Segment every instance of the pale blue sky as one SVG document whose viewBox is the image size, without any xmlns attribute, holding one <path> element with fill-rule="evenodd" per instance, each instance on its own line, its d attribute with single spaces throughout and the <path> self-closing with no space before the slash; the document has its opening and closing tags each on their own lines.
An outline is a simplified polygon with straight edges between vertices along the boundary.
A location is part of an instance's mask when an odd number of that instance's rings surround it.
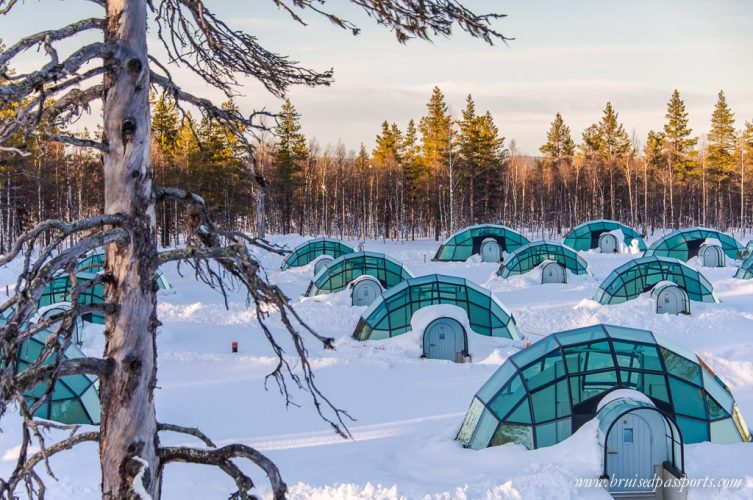
<svg viewBox="0 0 753 500">
<path fill-rule="evenodd" d="M 330 1 L 330 7 L 363 27 L 363 35 L 356 37 L 311 14 L 305 14 L 309 27 L 296 26 L 268 0 L 206 0 L 208 6 L 224 16 L 230 25 L 256 35 L 267 47 L 317 69 L 334 68 L 336 81 L 331 87 L 291 89 L 290 96 L 303 115 L 304 131 L 326 145 L 342 140 L 350 149 L 363 142 L 370 148 L 382 120 L 396 121 L 403 128 L 408 119 L 421 117 L 433 85 L 443 88 L 453 111 L 458 115 L 469 92 L 475 97 L 479 111 L 491 110 L 503 136 L 516 139 L 522 152 L 536 154 L 554 113 L 561 112 L 578 140 L 584 127 L 597 120 L 606 101 L 611 100 L 629 132 L 635 130 L 641 142 L 648 130 L 662 126 L 665 105 L 674 87 L 679 89 L 686 101 L 695 133 L 705 132 L 717 92 L 723 88 L 736 115 L 738 126 L 753 119 L 753 9 L 752 0 L 596 0 L 548 1 L 543 0 L 467 1 L 477 11 L 495 10 L 509 15 L 496 24 L 499 31 L 516 39 L 505 46 L 490 47 L 463 34 L 431 44 L 415 40 L 401 47 L 388 32 L 342 1 Z M 97 15 L 97 6 L 81 0 L 30 0 L 8 16 L 0 18 L 0 34 L 8 45 L 26 33 L 59 26 L 79 17 Z M 240 89 L 239 103 L 245 111 L 254 108 L 278 109 L 280 103 L 252 81 L 246 81 Z M 173 73 L 188 90 L 219 97 L 189 73 L 175 69 Z M 20 69 L 29 69 L 39 56 L 34 54 L 19 63 Z M 157 41 L 150 41 L 155 52 L 160 53 Z"/>
</svg>

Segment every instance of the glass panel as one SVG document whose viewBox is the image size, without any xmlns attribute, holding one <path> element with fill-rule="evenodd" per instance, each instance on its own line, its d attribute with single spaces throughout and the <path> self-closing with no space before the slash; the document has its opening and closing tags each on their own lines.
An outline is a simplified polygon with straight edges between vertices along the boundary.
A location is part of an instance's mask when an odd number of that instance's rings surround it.
<svg viewBox="0 0 753 500">
<path fill-rule="evenodd" d="M 524 445 L 529 449 L 533 449 L 533 443 L 532 430 L 531 426 L 523 425 L 518 425 L 502 422 L 499 426 L 492 439 L 491 446 L 495 446 L 507 443 L 516 443 Z"/>
<path fill-rule="evenodd" d="M 480 417 L 481 413 L 484 409 L 484 405 L 478 399 L 474 398 L 466 414 L 462 425 L 457 437 L 458 441 L 465 446 L 469 446 L 471 437 Z"/>
<path fill-rule="evenodd" d="M 617 339 L 628 340 L 652 344 L 655 343 L 654 337 L 650 331 L 624 327 L 613 325 L 604 325 L 610 337 Z"/>
<path fill-rule="evenodd" d="M 703 385 L 705 389 L 727 412 L 731 412 L 734 402 L 732 395 L 731 395 L 717 379 L 714 375 L 709 374 L 706 370 L 702 370 Z"/>
<path fill-rule="evenodd" d="M 506 416 L 503 420 L 511 422 L 520 423 L 531 424 L 532 422 L 531 412 L 530 411 L 529 398 L 525 397 L 522 401 L 510 414 Z"/>
<path fill-rule="evenodd" d="M 575 373 L 590 370 L 595 370 L 614 367 L 614 363 L 608 341 L 606 341 L 589 344 L 568 347 L 563 349 L 567 364 L 567 368 L 570 373 Z"/>
<path fill-rule="evenodd" d="M 558 334 L 557 337 L 561 344 L 567 345 L 602 339 L 606 336 L 601 326 L 590 326 L 592 327 L 587 327 L 569 331 L 563 334 Z"/>
<path fill-rule="evenodd" d="M 670 376 L 669 378 L 672 397 L 674 408 L 676 413 L 705 419 L 707 416 L 702 390 L 677 378 Z"/>
<path fill-rule="evenodd" d="M 558 348 L 558 344 L 554 338 L 550 336 L 551 337 L 546 337 L 536 342 L 526 349 L 512 356 L 511 358 L 519 367 L 523 367 L 536 360 L 554 349 Z"/>
<path fill-rule="evenodd" d="M 697 443 L 709 440 L 707 422 L 692 419 L 677 415 L 676 421 L 682 435 L 685 444 Z"/>
<path fill-rule="evenodd" d="M 618 364 L 622 367 L 655 371 L 662 371 L 662 366 L 656 346 L 626 342 L 616 341 L 613 344 Z"/>
<path fill-rule="evenodd" d="M 716 420 L 731 416 L 716 402 L 716 401 L 707 394 L 706 395 L 706 401 L 709 413 L 710 420 Z"/>
<path fill-rule="evenodd" d="M 561 382 L 531 393 L 531 401 L 533 408 L 535 422 L 543 422 L 562 417 L 571 414 L 569 395 L 566 380 L 561 381 Z"/>
<path fill-rule="evenodd" d="M 701 373 L 701 369 L 698 364 L 675 353 L 665 348 L 661 348 L 667 371 L 671 374 L 698 385 L 702 385 Z"/>
<path fill-rule="evenodd" d="M 488 405 L 491 410 L 501 419 L 505 415 L 523 398 L 526 393 L 520 375 L 515 375 L 504 387 L 500 392 L 495 395 Z"/>
<path fill-rule="evenodd" d="M 571 419 L 568 418 L 564 420 L 536 426 L 536 444 L 537 448 L 554 445 L 570 437 L 572 429 Z"/>
<path fill-rule="evenodd" d="M 481 449 L 489 446 L 491 439 L 495 432 L 499 421 L 485 408 L 482 413 L 470 442 L 470 447 L 474 449 Z"/>
<path fill-rule="evenodd" d="M 488 402 L 491 397 L 507 382 L 516 371 L 516 369 L 510 362 L 505 362 L 484 384 L 478 392 L 477 391 L 476 397 L 480 398 L 483 402 Z"/>
<path fill-rule="evenodd" d="M 532 391 L 537 388 L 552 382 L 557 379 L 565 376 L 564 364 L 559 349 L 535 362 L 523 371 L 523 376 L 526 381 L 528 389 Z"/>
</svg>

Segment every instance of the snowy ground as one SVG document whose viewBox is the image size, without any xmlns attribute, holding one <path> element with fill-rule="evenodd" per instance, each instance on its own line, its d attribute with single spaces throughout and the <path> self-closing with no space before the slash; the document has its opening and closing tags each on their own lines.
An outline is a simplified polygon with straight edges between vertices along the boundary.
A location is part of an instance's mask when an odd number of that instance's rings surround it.
<svg viewBox="0 0 753 500">
<path fill-rule="evenodd" d="M 600 462 L 593 423 L 584 426 L 574 436 L 557 446 L 531 451 L 514 444 L 478 451 L 463 449 L 453 440 L 473 395 L 502 362 L 518 349 L 519 343 L 470 335 L 473 363 L 462 364 L 420 359 L 419 336 L 408 334 L 388 341 L 356 342 L 350 336 L 364 308 L 350 307 L 348 293 L 301 299 L 312 275 L 312 266 L 279 272 L 281 256 L 263 255 L 270 279 L 282 286 L 305 321 L 318 332 L 337 338 L 337 349 L 326 353 L 309 341 L 318 384 L 337 406 L 347 409 L 356 420 L 349 425 L 354 440 L 340 440 L 317 418 L 306 393 L 294 394 L 299 407 L 287 407 L 273 385 L 265 392 L 264 378 L 275 362 L 241 293 L 233 293 L 229 311 L 224 308 L 222 298 L 194 281 L 189 272 L 182 278 L 174 266 L 162 268 L 175 290 L 160 295 L 159 372 L 157 403 L 158 420 L 200 428 L 219 443 L 242 442 L 264 451 L 278 464 L 294 498 L 610 498 L 602 488 L 575 489 L 574 478 L 599 476 Z M 426 240 L 408 243 L 367 241 L 364 249 L 385 253 L 405 263 L 415 275 L 441 273 L 466 277 L 490 289 L 512 311 L 522 332 L 532 341 L 556 331 L 603 322 L 650 329 L 675 343 L 699 353 L 731 388 L 744 416 L 753 424 L 753 281 L 733 280 L 734 262 L 724 269 L 701 269 L 715 288 L 721 304 L 691 303 L 692 316 L 657 316 L 648 297 L 615 306 L 602 306 L 591 300 L 601 279 L 631 256 L 584 253 L 594 277 L 571 277 L 568 285 L 539 285 L 532 273 L 503 280 L 494 276 L 497 266 L 472 259 L 465 263 L 439 263 L 430 261 L 439 243 Z M 744 478 L 742 489 L 690 489 L 690 498 L 753 498 L 753 444 L 721 445 L 705 443 L 686 446 L 686 471 L 690 477 Z M 98 459 L 96 447 L 88 443 L 51 462 L 59 481 L 48 480 L 48 498 L 98 499 Z M 167 470 L 163 492 L 164 499 L 227 498 L 233 485 L 221 472 L 195 465 L 170 465 Z M 0 474 L 4 476 L 11 470 L 18 440 L 18 417 L 12 412 L 3 420 L 0 438 Z M 88 325 L 85 352 L 101 354 L 101 330 Z M 257 471 L 247 468 L 262 490 L 269 493 L 265 478 Z M 164 444 L 192 443 L 183 436 L 163 435 Z M 0 283 L 13 283 L 13 267 L 0 270 Z M 273 238 L 292 247 L 304 238 Z M 239 341 L 240 353 L 230 354 L 231 341 Z"/>
</svg>

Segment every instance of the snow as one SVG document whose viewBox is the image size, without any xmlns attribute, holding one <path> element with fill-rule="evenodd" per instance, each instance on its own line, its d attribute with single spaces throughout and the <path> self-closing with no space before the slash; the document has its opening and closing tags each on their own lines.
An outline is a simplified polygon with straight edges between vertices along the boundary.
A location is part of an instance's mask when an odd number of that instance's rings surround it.
<svg viewBox="0 0 753 500">
<path fill-rule="evenodd" d="M 293 390 L 295 404 L 287 407 L 272 381 L 265 391 L 265 378 L 277 362 L 240 290 L 230 292 L 230 309 L 225 309 L 222 297 L 170 265 L 162 269 L 174 287 L 171 293 L 160 293 L 158 311 L 162 324 L 158 334 L 159 369 L 156 402 L 159 421 L 199 427 L 219 445 L 240 442 L 257 448 L 277 463 L 294 499 L 340 499 L 611 498 L 602 488 L 575 488 L 575 478 L 599 477 L 601 466 L 596 425 L 592 420 L 559 445 L 531 451 L 515 443 L 477 451 L 462 448 L 454 439 L 475 391 L 524 343 L 473 334 L 462 309 L 438 305 L 413 317 L 413 331 L 393 339 L 359 342 L 350 337 L 365 307 L 351 307 L 349 290 L 330 295 L 302 298 L 313 274 L 313 264 L 280 272 L 281 256 L 256 251 L 270 278 L 283 289 L 302 318 L 315 332 L 335 338 L 336 351 L 325 351 L 309 337 L 307 344 L 317 383 L 334 404 L 347 410 L 357 420 L 348 423 L 353 440 L 340 439 L 317 417 L 308 393 Z M 366 240 L 365 250 L 384 253 L 406 264 L 416 276 L 437 273 L 465 277 L 489 289 L 513 313 L 528 342 L 534 342 L 551 333 L 602 322 L 652 330 L 673 343 L 698 353 L 731 388 L 742 413 L 753 424 L 753 280 L 735 280 L 733 268 L 702 268 L 691 261 L 713 285 L 721 304 L 692 303 L 691 316 L 656 315 L 649 293 L 621 305 L 605 306 L 592 300 L 601 279 L 635 255 L 598 253 L 598 249 L 580 253 L 588 263 L 592 276 L 568 276 L 568 283 L 541 285 L 534 273 L 502 279 L 495 274 L 499 266 L 472 258 L 465 262 L 431 262 L 440 242 L 429 240 L 399 242 Z M 753 498 L 753 444 L 687 444 L 685 461 L 688 477 L 743 478 L 743 485 L 733 490 L 690 488 L 689 498 Z M 58 481 L 46 476 L 49 499 L 99 499 L 99 465 L 96 445 L 88 442 L 50 460 Z M 185 464 L 167 465 L 163 491 L 163 499 L 228 498 L 234 483 L 217 469 Z M 421 359 L 421 329 L 438 314 L 450 315 L 467 327 L 472 363 Z M 0 475 L 7 478 L 20 442 L 18 414 L 11 408 L 2 420 Z M 86 324 L 83 352 L 98 355 L 104 345 L 100 327 Z M 277 310 L 268 311 L 270 325 L 288 354 L 294 351 L 283 331 Z M 263 473 L 238 460 L 267 498 L 271 492 Z M 198 444 L 189 436 L 167 433 L 160 435 L 163 445 Z M 0 269 L 0 283 L 13 288 L 18 261 Z M 306 238 L 292 236 L 271 239 L 292 248 Z M 239 353 L 231 353 L 231 342 L 239 342 Z M 357 240 L 345 241 L 355 248 Z"/>
</svg>

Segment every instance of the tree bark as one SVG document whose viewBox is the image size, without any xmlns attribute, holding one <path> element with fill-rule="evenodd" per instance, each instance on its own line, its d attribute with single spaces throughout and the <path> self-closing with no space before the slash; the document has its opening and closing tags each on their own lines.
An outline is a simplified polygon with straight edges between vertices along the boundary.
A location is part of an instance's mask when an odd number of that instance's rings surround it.
<svg viewBox="0 0 753 500">
<path fill-rule="evenodd" d="M 113 361 L 113 372 L 101 382 L 100 391 L 102 410 L 100 452 L 102 475 L 102 496 L 106 499 L 128 499 L 138 497 L 133 488 L 133 480 L 146 468 L 141 475 L 144 490 L 157 499 L 159 487 L 157 448 L 157 428 L 153 392 L 156 381 L 156 292 L 153 284 L 157 261 L 155 218 L 155 206 L 150 159 L 150 115 L 148 95 L 149 75 L 146 38 L 146 0 L 106 0 L 107 20 L 105 40 L 112 48 L 112 54 L 104 62 L 109 71 L 104 78 L 104 139 L 108 145 L 108 151 L 104 156 L 105 194 L 105 214 L 124 214 L 133 218 L 130 226 L 131 240 L 129 244 L 111 244 L 106 249 L 106 272 L 112 276 L 107 285 L 107 300 L 120 306 L 116 313 L 107 315 L 105 330 L 106 341 L 104 355 Z"/>
</svg>

